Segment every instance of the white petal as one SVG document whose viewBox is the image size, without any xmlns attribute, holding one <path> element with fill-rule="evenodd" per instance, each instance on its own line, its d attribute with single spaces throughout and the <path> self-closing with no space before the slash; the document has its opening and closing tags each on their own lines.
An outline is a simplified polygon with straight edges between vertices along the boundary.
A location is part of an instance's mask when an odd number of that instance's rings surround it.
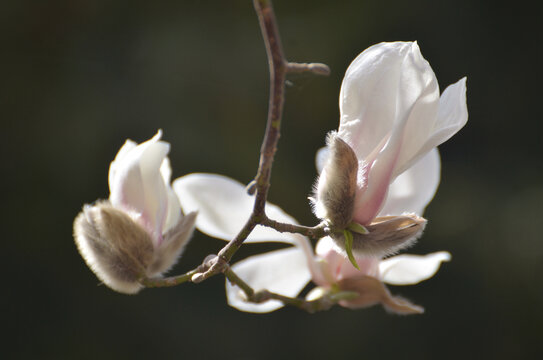
<svg viewBox="0 0 543 360">
<path fill-rule="evenodd" d="M 237 263 L 232 266 L 233 271 L 256 291 L 264 289 L 277 293 L 291 297 L 297 296 L 310 280 L 311 276 L 307 266 L 305 253 L 300 249 L 293 247 L 250 257 Z M 283 306 L 282 302 L 275 300 L 270 300 L 264 303 L 258 304 L 249 303 L 245 301 L 244 293 L 237 286 L 233 286 L 227 280 L 226 285 L 227 298 L 229 305 L 242 311 L 258 313 L 270 312 L 278 309 Z"/>
<path fill-rule="evenodd" d="M 166 157 L 163 161 L 160 168 L 160 172 L 164 180 L 165 184 L 169 185 L 171 182 L 171 173 L 172 175 L 171 165 L 169 160 L 170 159 Z"/>
<path fill-rule="evenodd" d="M 436 121 L 434 125 L 431 129 L 430 135 L 418 152 L 410 161 L 405 162 L 402 166 L 397 169 L 397 175 L 410 166 L 428 151 L 446 141 L 461 129 L 467 123 L 468 117 L 468 113 L 466 99 L 466 78 L 464 77 L 456 83 L 448 86 L 442 94 L 439 100 L 439 108 L 437 114 Z"/>
<path fill-rule="evenodd" d="M 396 104 L 401 72 L 401 65 L 411 46 L 411 43 L 394 42 L 396 43 L 381 43 L 370 47 L 363 52 L 352 62 L 347 70 L 341 86 L 340 99 L 340 109 L 341 113 L 339 135 L 353 148 L 359 159 L 366 158 L 389 133 L 394 126 L 396 115 Z"/>
<path fill-rule="evenodd" d="M 163 235 L 178 223 L 181 217 L 182 213 L 178 197 L 177 196 L 171 187 L 167 186 L 166 189 L 168 200 L 167 206 L 166 217 L 162 231 Z"/>
<path fill-rule="evenodd" d="M 319 149 L 316 154 L 315 161 L 316 167 L 319 174 L 321 173 L 323 169 L 327 159 L 329 155 L 329 148 L 325 146 Z"/>
<path fill-rule="evenodd" d="M 179 199 L 182 208 L 185 213 L 197 211 L 198 215 L 196 225 L 198 229 L 207 235 L 228 241 L 235 237 L 245 224 L 253 210 L 254 196 L 248 195 L 245 186 L 230 178 L 215 174 L 193 173 L 174 180 L 173 187 Z M 270 228 L 257 226 L 245 242 L 268 242 L 273 241 L 289 243 L 293 244 L 297 242 L 291 234 L 278 232 Z M 296 224 L 295 220 L 278 207 L 268 203 L 266 207 L 266 213 L 272 219 L 282 222 Z"/>
<path fill-rule="evenodd" d="M 434 122 L 439 94 L 436 78 L 429 64 L 422 56 L 416 42 L 394 42 L 392 43 L 381 43 L 368 48 L 353 61 L 346 72 L 342 85 L 340 97 L 340 108 L 341 114 L 339 135 L 351 145 L 360 159 L 365 158 L 397 128 L 406 126 L 405 133 L 409 133 L 409 140 L 406 136 L 402 137 L 406 143 L 404 147 L 410 148 L 413 143 L 423 144 L 432 128 L 427 122 Z"/>
<path fill-rule="evenodd" d="M 160 168 L 160 172 L 164 181 L 167 194 L 168 202 L 167 206 L 166 217 L 163 228 L 163 233 L 165 233 L 178 223 L 178 222 L 181 217 L 181 209 L 179 201 L 177 197 L 170 184 L 172 171 L 169 158 L 167 156 L 163 161 Z"/>
<path fill-rule="evenodd" d="M 155 240 L 160 240 L 162 233 L 162 228 L 166 215 L 168 201 L 165 183 L 160 172 L 161 165 L 169 150 L 169 144 L 159 140 L 161 135 L 160 130 L 153 138 L 125 152 L 120 159 L 114 159 L 113 171 L 110 177 L 110 200 L 113 206 L 141 215 L 139 221 L 151 234 Z"/>
<path fill-rule="evenodd" d="M 435 146 L 442 143 L 447 140 L 458 131 L 467 123 L 468 117 L 468 113 L 466 99 L 466 77 L 464 77 L 458 81 L 458 82 L 447 87 L 441 96 L 439 103 L 439 108 L 437 116 L 437 122 L 432 136 L 432 140 L 438 142 Z"/>
<path fill-rule="evenodd" d="M 392 178 L 394 178 L 406 169 L 404 164 L 410 162 L 414 157 L 418 155 L 421 148 L 427 141 L 436 123 L 439 104 L 439 87 L 435 75 L 428 62 L 423 58 L 418 45 L 414 43 L 411 52 L 402 65 L 402 73 L 400 89 L 400 93 L 398 97 L 399 102 L 404 104 L 397 111 L 404 111 L 407 117 L 405 128 L 402 135 L 401 153 L 397 161 L 396 168 Z"/>
<path fill-rule="evenodd" d="M 123 145 L 116 155 L 115 159 L 111 162 L 108 175 L 108 181 L 110 189 L 114 178 L 115 178 L 117 170 L 122 162 L 122 160 L 128 153 L 134 149 L 138 145 L 134 141 L 127 139 Z"/>
<path fill-rule="evenodd" d="M 382 261 L 379 266 L 381 280 L 386 283 L 393 285 L 409 285 L 417 283 L 430 278 L 437 272 L 442 262 L 451 260 L 451 256 L 449 252 L 442 251 L 429 254 L 423 256 L 406 254 L 392 257 Z"/>
<path fill-rule="evenodd" d="M 385 203 L 378 216 L 393 215 L 400 215 L 404 213 L 415 213 L 422 217 L 425 208 L 434 196 L 440 181 L 440 158 L 437 148 L 434 148 L 405 172 L 398 176 L 390 186 Z"/>
</svg>

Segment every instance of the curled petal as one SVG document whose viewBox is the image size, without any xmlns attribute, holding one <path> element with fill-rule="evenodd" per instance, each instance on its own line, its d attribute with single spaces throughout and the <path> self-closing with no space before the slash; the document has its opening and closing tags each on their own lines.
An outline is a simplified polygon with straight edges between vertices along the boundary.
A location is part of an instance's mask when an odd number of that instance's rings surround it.
<svg viewBox="0 0 543 360">
<path fill-rule="evenodd" d="M 185 212 L 197 211 L 199 215 L 196 221 L 196 227 L 207 235 L 228 241 L 235 237 L 243 227 L 250 216 L 254 203 L 254 196 L 248 195 L 245 186 L 230 178 L 218 174 L 193 173 L 174 180 L 173 187 Z M 270 228 L 257 226 L 245 242 L 270 242 L 274 241 L 295 244 L 292 234 L 278 232 Z M 297 224 L 295 220 L 276 205 L 266 203 L 266 214 L 274 220 L 286 223 Z"/>
<path fill-rule="evenodd" d="M 450 260 L 451 256 L 449 252 L 441 251 L 422 256 L 418 255 L 410 255 L 406 254 L 392 257 L 382 261 L 379 266 L 380 278 L 386 283 L 394 285 L 409 285 L 418 283 L 431 277 L 437 272 L 442 262 Z"/>
<path fill-rule="evenodd" d="M 467 123 L 468 115 L 466 96 L 466 77 L 464 77 L 458 81 L 458 82 L 447 87 L 440 98 L 436 125 L 433 132 L 432 137 L 429 141 L 429 145 L 436 144 L 440 144 L 444 142 L 457 132 Z"/>
<path fill-rule="evenodd" d="M 242 279 L 250 285 L 256 291 L 264 289 L 295 298 L 311 279 L 311 275 L 306 262 L 306 256 L 303 250 L 296 247 L 292 247 L 246 258 L 232 266 L 232 270 Z M 264 313 L 274 311 L 282 307 L 284 303 L 274 300 L 269 300 L 260 304 L 256 304 L 245 301 L 246 297 L 241 289 L 227 281 L 226 286 L 227 298 L 229 305 L 245 312 Z"/>
<path fill-rule="evenodd" d="M 360 276 L 362 277 L 346 279 L 339 282 L 340 289 L 346 291 L 354 291 L 359 293 L 359 297 L 352 300 L 344 300 L 339 303 L 342 306 L 354 309 L 369 307 L 380 303 L 388 311 L 394 313 L 403 315 L 414 314 L 420 314 L 424 312 L 423 308 L 414 304 L 403 298 L 392 296 L 386 286 L 378 280 L 372 277 L 366 276 Z"/>
<path fill-rule="evenodd" d="M 422 215 L 426 206 L 427 206 L 434 196 L 440 181 L 440 160 L 437 148 L 434 148 L 427 154 L 395 179 L 390 186 L 385 203 L 378 216 L 391 215 L 397 215 L 408 212 Z"/>
<path fill-rule="evenodd" d="M 430 150 L 446 141 L 461 129 L 467 123 L 468 117 L 468 113 L 466 99 L 466 79 L 465 77 L 454 84 L 448 86 L 442 94 L 439 100 L 439 106 L 435 122 L 429 133 L 425 143 L 423 144 L 415 155 L 396 169 L 395 175 L 400 174 L 408 168 L 422 156 Z"/>
</svg>

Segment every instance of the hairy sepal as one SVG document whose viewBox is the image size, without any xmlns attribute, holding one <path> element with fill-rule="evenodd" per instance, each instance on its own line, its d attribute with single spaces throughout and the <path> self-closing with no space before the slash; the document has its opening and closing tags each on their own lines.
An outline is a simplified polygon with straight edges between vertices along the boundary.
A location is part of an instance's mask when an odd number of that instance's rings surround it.
<svg viewBox="0 0 543 360">
<path fill-rule="evenodd" d="M 121 293 L 132 294 L 137 293 L 142 287 L 138 281 L 146 275 L 146 270 L 153 260 L 154 249 L 153 242 L 149 234 L 127 214 L 113 207 L 107 202 L 99 202 L 93 206 L 86 205 L 83 210 L 76 218 L 74 222 L 74 238 L 79 251 L 87 264 L 100 280 L 110 288 Z"/>
<path fill-rule="evenodd" d="M 329 149 L 329 155 L 316 185 L 313 198 L 314 212 L 316 216 L 329 222 L 333 227 L 341 230 L 346 228 L 351 221 L 353 214 L 355 196 L 357 188 L 358 162 L 356 155 L 350 146 L 337 135 L 337 132 L 330 132 L 327 138 L 327 146 Z"/>
<path fill-rule="evenodd" d="M 371 224 L 364 227 L 368 230 L 368 234 L 362 234 L 355 232 L 351 232 L 352 238 L 352 254 L 362 256 L 372 256 L 381 258 L 393 254 L 414 244 L 423 232 L 427 220 L 414 214 L 407 214 L 400 216 L 389 216 L 376 218 Z M 347 243 L 344 232 L 337 232 L 331 236 L 338 247 L 344 251 L 348 256 Z"/>
</svg>

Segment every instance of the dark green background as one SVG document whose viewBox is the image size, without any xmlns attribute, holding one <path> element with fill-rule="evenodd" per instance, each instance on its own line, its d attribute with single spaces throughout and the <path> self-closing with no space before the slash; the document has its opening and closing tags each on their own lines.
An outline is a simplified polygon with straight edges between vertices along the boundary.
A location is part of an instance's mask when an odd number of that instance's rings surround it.
<svg viewBox="0 0 543 360">
<path fill-rule="evenodd" d="M 340 307 L 313 316 L 291 308 L 264 315 L 243 314 L 226 305 L 221 276 L 199 285 L 188 284 L 174 288 L 147 290 L 136 296 L 120 295 L 101 285 L 81 259 L 72 240 L 72 221 L 83 204 L 108 196 L 107 167 L 126 138 L 145 141 L 161 127 L 172 146 L 171 156 L 174 177 L 193 172 L 217 172 L 249 183 L 255 173 L 267 109 L 268 75 L 264 48 L 251 1 L 10 1 L 0 4 L 0 103 L 2 167 L 3 255 L 2 327 L 5 331 L 0 352 L 8 358 L 41 359 L 207 359 L 215 356 L 226 359 L 348 358 L 353 359 L 488 359 L 535 358 L 543 335 L 543 315 L 541 219 L 543 212 L 543 185 L 541 105 L 540 93 L 541 37 L 536 37 L 536 13 L 518 1 L 502 7 L 495 2 L 465 0 L 359 1 L 276 1 L 275 7 L 286 54 L 291 61 L 323 61 L 333 69 L 330 77 L 293 76 L 287 92 L 283 131 L 273 173 L 270 199 L 306 225 L 316 224 L 306 200 L 315 177 L 314 152 L 323 145 L 326 132 L 337 127 L 339 86 L 347 65 L 364 48 L 381 41 L 418 40 L 423 53 L 437 75 L 441 88 L 468 75 L 469 124 L 441 148 L 443 164 L 441 187 L 425 215 L 430 221 L 424 236 L 410 252 L 422 253 L 448 249 L 454 257 L 434 278 L 414 287 L 392 287 L 393 293 L 400 294 L 426 307 L 426 315 L 405 317 L 388 315 L 379 307 L 354 312 Z M 180 273 L 196 266 L 205 255 L 217 251 L 223 243 L 197 233 L 173 273 Z M 269 248 L 263 245 L 247 245 L 235 259 Z"/>
</svg>

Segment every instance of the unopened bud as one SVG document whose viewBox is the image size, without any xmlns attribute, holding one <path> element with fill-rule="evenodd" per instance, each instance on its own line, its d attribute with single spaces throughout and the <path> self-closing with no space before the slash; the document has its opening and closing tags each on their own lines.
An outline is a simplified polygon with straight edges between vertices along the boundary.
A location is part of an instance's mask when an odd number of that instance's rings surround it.
<svg viewBox="0 0 543 360">
<path fill-rule="evenodd" d="M 119 292 L 130 294 L 138 292 L 142 287 L 139 280 L 146 275 L 146 270 L 153 260 L 154 247 L 150 236 L 140 225 L 136 223 L 125 213 L 113 207 L 107 202 L 100 202 L 94 206 L 86 205 L 83 210 L 76 218 L 74 224 L 74 237 L 79 251 L 88 265 L 101 281 L 111 288 Z"/>
<path fill-rule="evenodd" d="M 176 261 L 193 230 L 196 217 L 196 213 L 191 213 L 184 216 L 163 236 L 161 244 L 155 244 L 149 233 L 126 213 L 114 207 L 108 201 L 102 201 L 93 206 L 86 205 L 74 221 L 74 238 L 79 251 L 87 264 L 100 280 L 106 285 L 114 290 L 122 293 L 131 294 L 137 293 L 143 287 L 140 283 L 141 279 L 159 276 L 170 268 Z"/>
</svg>

